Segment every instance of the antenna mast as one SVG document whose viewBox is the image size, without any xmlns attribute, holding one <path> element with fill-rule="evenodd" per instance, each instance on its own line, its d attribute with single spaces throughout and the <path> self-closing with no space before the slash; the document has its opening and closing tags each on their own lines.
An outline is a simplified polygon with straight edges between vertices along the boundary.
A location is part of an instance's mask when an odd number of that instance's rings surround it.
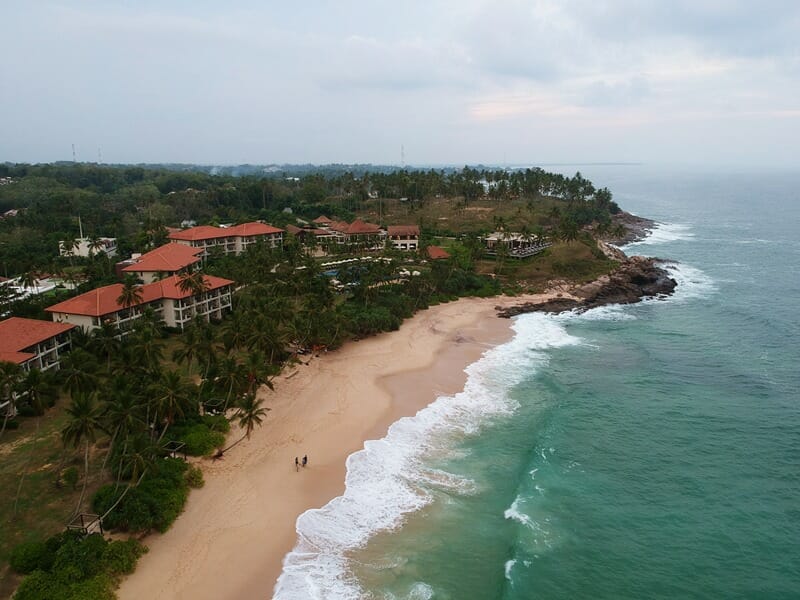
<svg viewBox="0 0 800 600">
<path fill-rule="evenodd" d="M 405 160 L 404 145 L 401 145 L 401 168 L 405 169 Z"/>
<path fill-rule="evenodd" d="M 74 164 L 76 161 L 76 157 L 75 146 L 73 142 L 72 147 L 72 158 Z"/>
</svg>

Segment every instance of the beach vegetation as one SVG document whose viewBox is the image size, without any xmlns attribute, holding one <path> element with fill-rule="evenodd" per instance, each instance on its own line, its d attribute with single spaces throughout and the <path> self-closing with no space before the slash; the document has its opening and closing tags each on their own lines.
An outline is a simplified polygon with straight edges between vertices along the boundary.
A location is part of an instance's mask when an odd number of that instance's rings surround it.
<svg viewBox="0 0 800 600">
<path fill-rule="evenodd" d="M 23 581 L 15 594 L 14 599 L 39 600 L 46 598 L 63 598 L 81 600 L 112 598 L 120 577 L 133 571 L 137 560 L 147 549 L 135 539 L 109 541 L 99 534 L 83 535 L 71 532 L 66 532 L 52 537 L 42 542 L 31 542 L 17 546 L 12 553 L 12 568 L 19 573 L 30 574 Z"/>
</svg>

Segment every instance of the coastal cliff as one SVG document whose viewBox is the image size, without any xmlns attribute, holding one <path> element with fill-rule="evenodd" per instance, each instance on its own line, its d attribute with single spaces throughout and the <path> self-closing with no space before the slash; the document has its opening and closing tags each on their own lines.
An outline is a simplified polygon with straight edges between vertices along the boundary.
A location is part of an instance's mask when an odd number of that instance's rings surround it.
<svg viewBox="0 0 800 600">
<path fill-rule="evenodd" d="M 624 258 L 620 264 L 613 272 L 587 284 L 582 285 L 570 290 L 569 297 L 561 297 L 541 302 L 528 302 L 515 306 L 498 309 L 498 317 L 509 318 L 526 312 L 540 312 L 557 313 L 572 310 L 584 310 L 610 304 L 629 304 L 638 302 L 645 298 L 672 294 L 678 284 L 661 265 L 665 262 L 661 259 L 638 256 Z"/>
</svg>

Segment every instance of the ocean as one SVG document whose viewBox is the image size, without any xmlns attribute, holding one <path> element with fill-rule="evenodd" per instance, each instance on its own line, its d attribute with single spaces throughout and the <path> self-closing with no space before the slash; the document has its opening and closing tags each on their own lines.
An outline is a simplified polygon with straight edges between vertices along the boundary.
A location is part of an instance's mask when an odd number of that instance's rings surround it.
<svg viewBox="0 0 800 600">
<path fill-rule="evenodd" d="M 514 319 L 514 339 L 491 350 L 469 368 L 466 389 L 394 424 L 385 439 L 372 441 L 348 460 L 347 491 L 322 509 L 305 512 L 298 521 L 300 544 L 287 558 L 275 597 L 282 599 L 479 599 L 800 598 L 800 209 L 800 172 L 740 170 L 659 169 L 647 166 L 591 166 L 579 170 L 598 186 L 608 186 L 623 209 L 659 222 L 648 239 L 625 248 L 627 253 L 664 257 L 679 285 L 673 297 L 553 316 L 532 313 Z"/>
</svg>

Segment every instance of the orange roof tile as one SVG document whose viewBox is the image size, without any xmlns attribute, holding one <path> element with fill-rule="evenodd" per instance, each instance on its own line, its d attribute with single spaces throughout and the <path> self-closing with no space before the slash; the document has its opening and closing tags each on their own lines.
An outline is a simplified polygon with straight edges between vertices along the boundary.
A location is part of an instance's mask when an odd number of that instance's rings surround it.
<svg viewBox="0 0 800 600">
<path fill-rule="evenodd" d="M 169 234 L 169 238 L 174 240 L 189 241 L 194 241 L 227 237 L 248 236 L 281 233 L 283 230 L 258 222 L 250 222 L 226 228 L 203 225 L 194 227 Z"/>
<path fill-rule="evenodd" d="M 180 244 L 168 243 L 142 255 L 132 264 L 122 269 L 123 272 L 165 272 L 170 273 L 175 272 L 200 261 L 197 255 L 203 250 Z"/>
<path fill-rule="evenodd" d="M 98 288 L 46 308 L 45 311 L 52 313 L 61 313 L 74 314 L 98 317 L 116 312 L 123 308 L 117 301 L 124 287 L 123 284 L 118 283 Z M 142 305 L 159 299 L 161 297 L 156 295 L 156 291 L 145 285 L 140 287 L 142 294 Z"/>
<path fill-rule="evenodd" d="M 313 223 L 322 224 L 330 224 L 334 222 L 331 219 L 324 215 L 320 215 L 320 216 L 313 220 Z"/>
<path fill-rule="evenodd" d="M 332 222 L 330 228 L 341 233 L 350 235 L 367 234 L 377 234 L 381 231 L 379 225 L 368 223 L 360 219 L 356 219 L 353 223 L 349 224 L 345 222 Z"/>
<path fill-rule="evenodd" d="M 21 364 L 35 356 L 35 354 L 30 353 L 18 352 L 14 352 L 0 351 L 0 362 L 8 362 L 16 364 Z"/>
<path fill-rule="evenodd" d="M 72 329 L 74 325 L 41 320 L 16 317 L 12 317 L 0 322 L 0 360 L 19 364 L 35 356 L 22 350 Z"/>
<path fill-rule="evenodd" d="M 221 228 L 203 225 L 190 228 L 173 233 L 170 233 L 168 237 L 173 240 L 192 241 L 225 237 L 232 237 L 236 235 L 231 232 L 231 228 Z"/>
<path fill-rule="evenodd" d="M 394 225 L 392 226 L 388 226 L 388 236 L 419 236 L 419 226 L 415 225 Z"/>
<path fill-rule="evenodd" d="M 450 258 L 451 255 L 446 251 L 440 247 L 436 246 L 429 246 L 425 249 L 430 259 L 434 260 Z"/>
<path fill-rule="evenodd" d="M 101 317 L 118 311 L 124 308 L 117 302 L 124 286 L 120 284 L 114 284 L 99 288 L 46 308 L 46 312 L 73 314 Z M 192 295 L 189 291 L 182 291 L 179 286 L 180 275 L 173 275 L 162 280 L 140 286 L 142 300 L 137 306 L 165 298 L 174 299 L 182 299 Z M 230 280 L 204 274 L 204 279 L 210 291 L 235 283 Z"/>
<path fill-rule="evenodd" d="M 188 297 L 192 295 L 190 291 L 181 291 L 180 286 L 181 276 L 174 275 L 165 279 L 142 286 L 144 292 L 152 294 L 159 298 L 180 299 Z M 208 291 L 217 289 L 234 284 L 232 280 L 204 274 L 203 278 Z"/>
<path fill-rule="evenodd" d="M 257 235 L 261 235 L 282 233 L 284 230 L 259 222 L 248 222 L 228 228 L 229 231 L 234 230 L 235 231 L 234 235 L 245 237 Z"/>
</svg>

